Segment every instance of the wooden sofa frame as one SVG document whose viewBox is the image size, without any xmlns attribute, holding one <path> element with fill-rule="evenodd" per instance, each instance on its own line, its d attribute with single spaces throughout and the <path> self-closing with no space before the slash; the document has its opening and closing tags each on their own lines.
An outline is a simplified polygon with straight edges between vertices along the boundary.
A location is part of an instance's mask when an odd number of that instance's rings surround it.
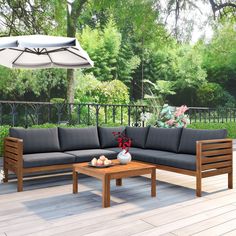
<svg viewBox="0 0 236 236">
<path fill-rule="evenodd" d="M 233 156 L 232 139 L 216 139 L 214 140 L 202 140 L 196 142 L 196 171 L 189 170 L 172 167 L 168 166 L 160 165 L 156 165 L 157 169 L 169 171 L 196 177 L 196 195 L 201 198 L 202 190 L 202 178 L 210 177 L 215 175 L 228 174 L 228 188 L 233 189 Z M 44 171 L 60 170 L 65 169 L 72 168 L 73 164 L 55 165 L 48 166 L 27 168 L 23 168 L 23 140 L 10 137 L 4 138 L 4 182 L 8 182 L 8 170 L 12 171 L 16 174 L 17 178 L 17 192 L 23 191 L 23 178 L 24 174 L 29 173 Z"/>
</svg>

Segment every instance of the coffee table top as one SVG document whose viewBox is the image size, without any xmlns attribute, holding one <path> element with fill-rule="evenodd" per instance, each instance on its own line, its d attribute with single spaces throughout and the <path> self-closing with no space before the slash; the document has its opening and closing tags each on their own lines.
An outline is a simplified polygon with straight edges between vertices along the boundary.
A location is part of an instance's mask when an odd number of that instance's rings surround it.
<svg viewBox="0 0 236 236">
<path fill-rule="evenodd" d="M 112 160 L 112 163 L 116 165 L 110 167 L 104 168 L 97 168 L 88 166 L 88 163 L 82 163 L 74 164 L 73 166 L 73 170 L 80 173 L 99 178 L 104 176 L 107 175 L 113 176 L 115 179 L 115 176 L 123 176 L 121 175 L 128 176 L 134 176 L 139 175 L 146 172 L 148 173 L 152 170 L 156 168 L 155 165 L 153 165 L 146 163 L 141 162 L 133 161 L 125 165 L 121 165 L 118 160 Z"/>
</svg>

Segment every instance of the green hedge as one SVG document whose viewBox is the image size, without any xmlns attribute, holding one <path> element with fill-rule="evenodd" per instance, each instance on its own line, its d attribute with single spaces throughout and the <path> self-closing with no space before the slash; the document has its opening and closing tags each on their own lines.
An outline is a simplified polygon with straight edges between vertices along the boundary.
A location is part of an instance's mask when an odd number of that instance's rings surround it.
<svg viewBox="0 0 236 236">
<path fill-rule="evenodd" d="M 236 139 L 236 123 L 234 122 L 230 122 L 226 123 L 194 123 L 189 125 L 188 128 L 201 129 L 227 129 L 228 133 L 228 137 L 231 138 Z M 0 126 L 0 156 L 2 156 L 3 152 L 3 142 L 4 138 L 8 136 L 10 126 Z M 71 126 L 65 125 L 61 125 L 46 123 L 48 124 L 38 125 L 31 126 L 34 128 L 44 128 L 63 127 L 87 127 L 87 125 L 77 125 Z M 106 126 L 112 127 L 119 126 L 121 125 L 119 124 L 113 124 L 111 125 L 103 125 Z"/>
<path fill-rule="evenodd" d="M 188 128 L 201 129 L 227 129 L 228 133 L 228 138 L 236 139 L 236 123 L 234 122 L 229 122 L 225 123 L 193 123 L 189 125 L 188 124 Z"/>
</svg>

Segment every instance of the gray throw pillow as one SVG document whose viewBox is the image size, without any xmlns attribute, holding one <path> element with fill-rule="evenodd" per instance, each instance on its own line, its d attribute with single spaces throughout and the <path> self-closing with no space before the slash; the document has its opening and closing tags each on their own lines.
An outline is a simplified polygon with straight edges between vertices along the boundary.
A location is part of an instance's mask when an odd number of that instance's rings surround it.
<svg viewBox="0 0 236 236">
<path fill-rule="evenodd" d="M 223 139 L 227 137 L 227 131 L 226 129 L 216 130 L 204 130 L 192 129 L 184 128 L 182 132 L 179 149 L 178 151 L 179 153 L 196 154 L 196 141 L 202 140 L 219 139 Z"/>
<path fill-rule="evenodd" d="M 160 150 L 172 152 L 177 152 L 179 146 L 182 129 L 183 128 L 160 128 L 150 127 L 147 138 L 147 141 L 145 147 L 146 148 L 158 150 Z"/>
<path fill-rule="evenodd" d="M 59 132 L 59 136 L 60 144 L 62 151 L 78 150 L 85 149 L 93 149 L 100 148 L 100 145 L 98 136 L 97 127 L 90 127 L 88 128 L 58 128 Z"/>
<path fill-rule="evenodd" d="M 149 128 L 150 127 L 131 127 L 127 126 L 126 129 L 126 136 L 132 139 L 132 145 L 130 146 L 134 147 L 145 148 L 145 145 Z"/>
<path fill-rule="evenodd" d="M 10 136 L 13 137 L 23 139 L 23 153 L 25 154 L 36 153 L 51 152 L 55 152 L 60 151 L 60 146 L 58 136 L 58 129 L 56 128 L 42 128 L 38 129 L 34 128 L 30 129 L 16 128 L 10 128 Z"/>
<path fill-rule="evenodd" d="M 124 133 L 125 131 L 125 127 L 100 127 L 98 128 L 99 132 L 99 137 L 101 148 L 107 148 L 114 147 L 118 147 L 117 136 L 116 138 L 113 134 L 113 132 L 117 132 Z"/>
</svg>

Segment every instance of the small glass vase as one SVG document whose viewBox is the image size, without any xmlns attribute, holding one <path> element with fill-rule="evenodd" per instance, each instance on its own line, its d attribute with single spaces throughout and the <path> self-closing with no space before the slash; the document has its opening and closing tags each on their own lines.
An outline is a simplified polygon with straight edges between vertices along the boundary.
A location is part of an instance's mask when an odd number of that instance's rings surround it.
<svg viewBox="0 0 236 236">
<path fill-rule="evenodd" d="M 131 161 L 132 157 L 131 159 L 131 155 L 128 151 L 127 153 L 126 150 L 122 150 L 122 151 L 118 153 L 117 158 L 119 160 L 120 164 L 127 164 Z"/>
</svg>

